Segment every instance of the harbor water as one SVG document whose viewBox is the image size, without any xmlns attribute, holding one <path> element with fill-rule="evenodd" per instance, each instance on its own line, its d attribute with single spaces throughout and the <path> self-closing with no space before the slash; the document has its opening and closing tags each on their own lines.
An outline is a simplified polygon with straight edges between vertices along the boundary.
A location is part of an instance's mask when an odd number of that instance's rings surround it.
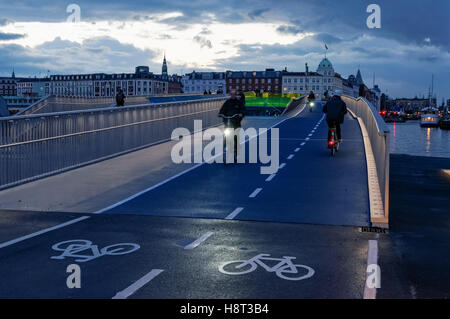
<svg viewBox="0 0 450 319">
<path fill-rule="evenodd" d="M 390 130 L 391 142 L 390 149 L 392 154 L 404 154 L 418 156 L 439 157 L 450 158 L 450 130 L 443 130 L 439 128 L 425 128 L 421 127 L 419 121 L 408 121 L 404 123 L 388 123 Z"/>
</svg>

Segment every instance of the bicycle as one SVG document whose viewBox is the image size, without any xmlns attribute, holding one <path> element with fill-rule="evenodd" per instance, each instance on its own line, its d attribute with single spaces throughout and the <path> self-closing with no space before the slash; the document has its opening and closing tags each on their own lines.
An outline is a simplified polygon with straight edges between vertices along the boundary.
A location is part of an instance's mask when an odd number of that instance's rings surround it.
<svg viewBox="0 0 450 319">
<path fill-rule="evenodd" d="M 51 259 L 57 259 L 61 260 L 67 257 L 76 258 L 75 262 L 87 262 L 94 259 L 101 257 L 105 255 L 119 255 L 128 254 L 137 250 L 141 247 L 137 244 L 129 243 L 122 243 L 110 245 L 99 249 L 97 245 L 92 245 L 92 242 L 88 240 L 77 239 L 75 240 L 70 240 L 61 242 L 53 245 L 52 249 L 56 251 L 62 251 L 63 253 L 58 256 L 52 256 Z M 90 254 L 81 254 L 85 251 L 90 251 Z"/>
<path fill-rule="evenodd" d="M 284 256 L 281 258 L 274 258 L 270 257 L 270 254 L 260 254 L 248 260 L 237 260 L 224 263 L 219 266 L 219 271 L 225 274 L 232 275 L 243 275 L 252 272 L 257 269 L 258 265 L 262 267 L 269 272 L 275 272 L 278 277 L 287 280 L 297 281 L 307 279 L 313 276 L 315 272 L 311 267 L 305 265 L 295 264 L 292 261 L 297 257 Z M 299 274 L 298 269 L 302 269 L 307 271 L 306 274 L 296 277 L 287 276 L 286 274 L 290 274 L 294 275 Z M 276 265 L 271 267 L 264 263 L 263 261 L 279 261 Z M 231 271 L 224 268 L 229 266 L 233 265 Z"/>
<path fill-rule="evenodd" d="M 222 114 L 218 115 L 223 118 L 225 120 L 224 122 L 224 126 L 223 147 L 223 163 L 227 165 L 227 138 L 230 138 L 233 133 L 234 143 L 234 162 L 236 162 L 237 156 L 237 149 L 239 141 L 237 141 L 237 137 L 234 133 L 234 128 L 231 122 L 232 119 L 238 116 L 239 116 L 239 114 L 235 114 L 231 116 L 226 116 Z"/>
<path fill-rule="evenodd" d="M 335 154 L 339 149 L 339 140 L 337 139 L 336 132 L 336 127 L 334 123 L 329 129 L 328 138 L 328 147 L 331 151 L 331 156 L 334 156 Z"/>
</svg>

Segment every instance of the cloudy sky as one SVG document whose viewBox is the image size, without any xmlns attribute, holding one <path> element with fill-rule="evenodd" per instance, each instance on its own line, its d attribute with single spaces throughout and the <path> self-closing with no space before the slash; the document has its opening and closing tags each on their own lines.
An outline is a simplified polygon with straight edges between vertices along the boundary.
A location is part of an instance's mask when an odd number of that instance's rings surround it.
<svg viewBox="0 0 450 319">
<path fill-rule="evenodd" d="M 443 97 L 450 99 L 450 24 L 448 16 L 450 12 L 450 1 L 446 0 L 269 0 L 156 0 L 62 1 L 46 0 L 10 1 L 0 0 L 0 75 L 10 75 L 13 67 L 17 76 L 45 76 L 48 70 L 53 74 L 108 72 L 133 72 L 136 65 L 149 65 L 153 72 L 160 73 L 164 51 L 168 57 L 169 73 L 183 74 L 195 70 L 262 70 L 269 67 L 281 70 L 286 67 L 291 71 L 303 71 L 306 61 L 314 70 L 325 54 L 324 43 L 329 47 L 327 55 L 340 75 L 347 77 L 360 67 L 365 83 L 372 87 L 374 73 L 382 91 L 394 97 L 426 95 L 431 84 L 431 74 L 435 74 L 435 89 L 440 103 Z M 381 29 L 369 29 L 366 24 L 367 16 L 366 8 L 371 2 L 381 6 Z M 69 23 L 67 9 L 70 3 L 76 3 L 81 9 L 79 23 Z"/>
</svg>

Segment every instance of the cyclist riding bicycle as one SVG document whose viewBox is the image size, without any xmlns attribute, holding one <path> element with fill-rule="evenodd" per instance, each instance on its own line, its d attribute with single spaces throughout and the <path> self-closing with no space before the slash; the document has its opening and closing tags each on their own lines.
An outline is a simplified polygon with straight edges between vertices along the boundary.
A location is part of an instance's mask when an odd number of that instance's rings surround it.
<svg viewBox="0 0 450 319">
<path fill-rule="evenodd" d="M 327 114 L 326 120 L 329 128 L 336 127 L 336 132 L 339 142 L 342 142 L 341 129 L 340 125 L 344 122 L 344 117 L 347 112 L 347 107 L 345 103 L 341 98 L 341 94 L 340 90 L 336 90 L 333 94 L 330 100 L 324 105 L 323 110 L 324 113 Z M 330 130 L 328 138 L 330 140 Z"/>
<path fill-rule="evenodd" d="M 236 152 L 235 157 L 240 154 L 239 140 L 240 140 L 239 132 L 238 128 L 241 128 L 241 122 L 244 116 L 245 107 L 241 100 L 238 99 L 235 90 L 230 91 L 230 97 L 223 105 L 219 112 L 219 116 L 231 117 L 235 115 L 239 115 L 234 117 L 230 120 L 231 126 L 234 130 L 235 135 L 234 138 L 227 138 L 227 148 L 231 151 L 233 148 L 233 140 L 235 140 L 236 146 L 237 151 Z M 226 122 L 224 118 L 224 124 Z"/>
</svg>

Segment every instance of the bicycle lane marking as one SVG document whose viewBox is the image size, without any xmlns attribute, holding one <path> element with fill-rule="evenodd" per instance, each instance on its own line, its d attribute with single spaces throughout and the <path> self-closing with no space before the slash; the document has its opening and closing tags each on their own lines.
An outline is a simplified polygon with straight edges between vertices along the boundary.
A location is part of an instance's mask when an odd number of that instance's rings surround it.
<svg viewBox="0 0 450 319">
<path fill-rule="evenodd" d="M 287 256 L 283 256 L 283 258 L 278 258 L 270 257 L 270 254 L 259 254 L 247 260 L 236 260 L 222 263 L 219 267 L 220 272 L 227 275 L 243 275 L 255 271 L 260 266 L 268 272 L 275 272 L 278 277 L 285 280 L 296 281 L 304 280 L 312 277 L 315 273 L 314 269 L 306 265 L 298 264 L 294 264 L 293 261 L 297 257 Z M 307 270 L 307 273 L 298 277 L 294 276 L 290 277 L 283 274 L 285 273 L 295 275 L 299 274 L 298 268 Z M 225 267 L 237 263 L 241 263 L 235 267 L 235 271 L 225 270 Z M 277 261 L 278 263 L 271 267 L 264 263 L 264 261 Z M 249 264 L 250 269 L 238 271 L 243 268 Z"/>
<path fill-rule="evenodd" d="M 50 259 L 62 260 L 68 258 L 77 258 L 74 262 L 82 263 L 90 261 L 101 257 L 107 255 L 111 256 L 128 254 L 140 249 L 140 245 L 133 243 L 119 243 L 110 245 L 99 249 L 98 245 L 93 245 L 92 241 L 83 239 L 75 239 L 61 242 L 54 244 L 51 248 L 55 251 L 61 251 L 62 253 L 57 256 L 51 256 Z M 89 250 L 91 254 L 83 254 L 80 252 L 87 252 Z M 132 248 L 127 250 L 126 251 L 125 247 Z"/>
</svg>

